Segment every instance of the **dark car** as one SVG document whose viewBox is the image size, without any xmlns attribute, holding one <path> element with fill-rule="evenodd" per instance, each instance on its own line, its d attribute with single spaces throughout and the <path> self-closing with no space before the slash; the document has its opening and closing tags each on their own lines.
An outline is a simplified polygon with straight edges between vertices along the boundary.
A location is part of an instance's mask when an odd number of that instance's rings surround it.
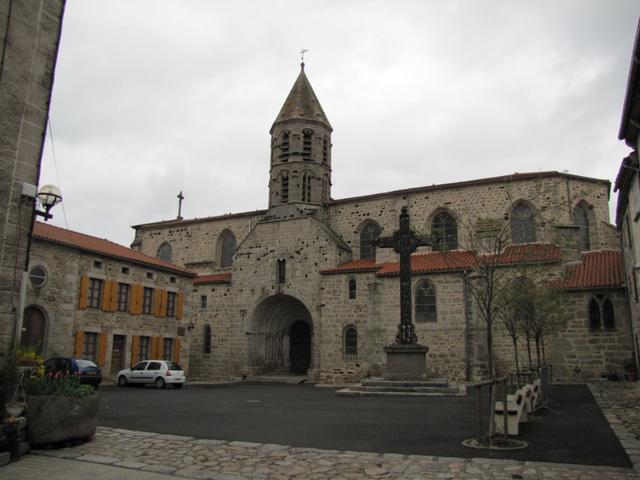
<svg viewBox="0 0 640 480">
<path fill-rule="evenodd" d="M 60 373 L 68 375 L 76 375 L 80 378 L 80 383 L 90 385 L 96 390 L 102 381 L 101 369 L 93 362 L 85 359 L 64 357 L 55 357 L 47 360 L 44 364 L 45 370 L 45 374 L 54 373 L 52 374 Z"/>
</svg>

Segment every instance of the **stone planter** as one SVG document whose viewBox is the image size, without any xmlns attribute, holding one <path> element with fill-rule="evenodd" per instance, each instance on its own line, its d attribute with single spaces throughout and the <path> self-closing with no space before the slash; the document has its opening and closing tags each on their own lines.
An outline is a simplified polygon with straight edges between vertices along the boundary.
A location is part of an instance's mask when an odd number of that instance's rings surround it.
<svg viewBox="0 0 640 480">
<path fill-rule="evenodd" d="M 82 439 L 90 437 L 96 433 L 98 410 L 98 395 L 90 395 L 85 397 L 45 396 L 27 396 L 27 439 L 33 445 L 39 445 L 53 443 L 74 439 Z"/>
</svg>

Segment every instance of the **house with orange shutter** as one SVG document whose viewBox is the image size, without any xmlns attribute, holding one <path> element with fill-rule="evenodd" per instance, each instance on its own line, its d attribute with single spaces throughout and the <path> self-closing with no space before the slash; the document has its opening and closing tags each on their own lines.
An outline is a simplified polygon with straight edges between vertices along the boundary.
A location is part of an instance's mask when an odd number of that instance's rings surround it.
<svg viewBox="0 0 640 480">
<path fill-rule="evenodd" d="M 195 273 L 160 259 L 146 255 L 110 241 L 43 223 L 36 222 L 33 232 L 26 303 L 20 342 L 22 347 L 30 348 L 46 358 L 54 356 L 72 356 L 94 360 L 103 370 L 103 375 L 108 377 L 138 361 L 151 358 L 181 362 L 186 370 L 188 361 L 188 344 L 184 338 L 190 323 L 190 300 L 192 284 Z"/>
</svg>

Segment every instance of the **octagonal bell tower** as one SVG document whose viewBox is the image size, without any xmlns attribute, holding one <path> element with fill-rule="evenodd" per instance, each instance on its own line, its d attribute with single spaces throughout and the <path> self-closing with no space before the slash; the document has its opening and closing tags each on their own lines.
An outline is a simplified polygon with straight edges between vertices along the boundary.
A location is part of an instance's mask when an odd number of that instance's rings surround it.
<svg viewBox="0 0 640 480">
<path fill-rule="evenodd" d="M 283 106 L 271 128 L 271 157 L 269 195 L 269 208 L 284 205 L 297 205 L 305 208 L 321 207 L 327 204 L 331 197 L 331 136 L 332 128 L 311 86 L 304 70 L 304 63 L 301 63 L 301 70 Z"/>
</svg>

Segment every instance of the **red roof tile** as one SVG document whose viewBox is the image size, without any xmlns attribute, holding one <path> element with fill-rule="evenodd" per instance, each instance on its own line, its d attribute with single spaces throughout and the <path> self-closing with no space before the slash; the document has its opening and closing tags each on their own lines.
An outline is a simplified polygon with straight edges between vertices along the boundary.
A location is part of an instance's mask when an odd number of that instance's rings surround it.
<svg viewBox="0 0 640 480">
<path fill-rule="evenodd" d="M 553 285 L 557 288 L 564 289 L 614 288 L 623 286 L 625 282 L 625 278 L 622 255 L 622 252 L 617 250 L 604 250 L 583 253 L 581 262 L 579 264 L 569 265 L 566 269 L 566 276 L 561 280 Z"/>
<path fill-rule="evenodd" d="M 523 244 L 511 245 L 505 248 L 503 252 L 497 256 L 497 263 L 503 265 L 529 263 L 529 264 L 536 263 L 555 262 L 561 260 L 561 250 L 557 245 L 545 243 L 534 243 L 530 244 Z M 492 256 L 487 256 L 488 260 L 491 261 Z"/>
<path fill-rule="evenodd" d="M 169 271 L 188 276 L 197 276 L 194 272 L 172 264 L 154 257 L 148 256 L 139 252 L 108 240 L 76 232 L 40 222 L 34 223 L 33 238 L 109 257 L 127 261 L 151 267 Z"/>
<path fill-rule="evenodd" d="M 366 259 L 362 259 L 354 260 L 343 263 L 332 269 L 328 269 L 320 272 L 323 274 L 352 273 L 361 272 L 367 272 L 374 271 L 378 270 L 381 266 L 380 264 L 376 265 L 375 263 L 375 259 L 371 258 Z"/>
<path fill-rule="evenodd" d="M 219 284 L 230 283 L 231 279 L 231 272 L 224 272 L 226 273 L 206 275 L 201 275 L 194 279 L 193 283 L 194 285 L 213 284 Z"/>
<path fill-rule="evenodd" d="M 425 254 L 411 256 L 411 267 L 412 273 L 421 273 L 441 271 L 447 271 L 467 269 L 475 265 L 474 253 L 470 251 L 455 250 L 447 252 L 432 252 Z M 400 271 L 399 261 L 383 265 L 376 274 L 378 276 L 390 276 L 399 275 Z"/>
</svg>

